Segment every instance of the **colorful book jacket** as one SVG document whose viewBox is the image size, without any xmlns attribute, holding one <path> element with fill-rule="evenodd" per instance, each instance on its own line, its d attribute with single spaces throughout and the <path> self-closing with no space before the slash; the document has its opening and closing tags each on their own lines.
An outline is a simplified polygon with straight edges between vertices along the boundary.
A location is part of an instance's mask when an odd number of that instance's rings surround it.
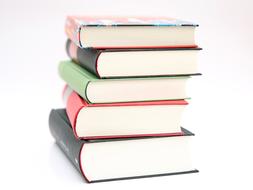
<svg viewBox="0 0 253 190">
<path fill-rule="evenodd" d="M 77 139 L 87 139 L 85 140 L 94 139 L 98 139 L 119 138 L 124 138 L 141 137 L 162 136 L 175 136 L 182 135 L 182 132 L 172 133 L 150 134 L 139 134 L 125 135 L 103 136 L 94 136 L 82 137 L 78 136 L 78 135 L 76 131 L 76 121 L 79 113 L 81 109 L 85 109 L 87 107 L 102 107 L 123 106 L 142 106 L 169 105 L 188 105 L 188 102 L 184 100 L 170 100 L 143 102 L 131 102 L 121 103 L 95 104 L 91 104 L 86 101 L 83 99 L 74 91 L 66 85 L 63 91 L 63 102 L 65 103 L 66 107 L 66 112 L 72 127 L 73 131 L 74 134 Z"/>
<path fill-rule="evenodd" d="M 161 48 L 138 49 L 100 49 L 86 48 L 82 49 L 69 39 L 68 39 L 66 43 L 66 50 L 67 54 L 73 61 L 73 62 L 78 64 L 82 67 L 86 69 L 90 72 L 95 75 L 99 78 L 104 78 L 99 75 L 99 73 L 97 69 L 97 62 L 100 55 L 104 52 L 117 52 L 132 51 L 136 52 L 137 51 L 169 51 L 192 50 L 201 50 L 201 48 L 165 48 L 159 49 Z M 201 74 L 199 73 L 195 73 L 191 74 L 180 74 L 180 76 L 199 75 Z M 179 76 L 177 75 L 168 75 L 171 76 Z M 160 75 L 158 76 L 162 76 L 164 75 Z M 151 75 L 154 76 L 156 75 Z M 112 78 L 114 77 L 109 77 Z"/>
<path fill-rule="evenodd" d="M 122 140 L 122 139 L 114 139 L 92 140 L 80 140 L 76 139 L 72 131 L 71 126 L 67 117 L 65 109 L 52 109 L 50 113 L 49 120 L 49 129 L 57 144 L 66 156 L 75 167 L 81 174 L 87 183 L 101 182 L 119 180 L 131 179 L 151 177 L 156 177 L 161 176 L 172 175 L 192 173 L 198 172 L 198 170 L 194 170 L 172 173 L 166 173 L 150 175 L 128 177 L 118 178 L 107 179 L 103 179 L 92 181 L 89 180 L 85 175 L 85 170 L 82 166 L 81 161 L 81 152 L 86 143 L 101 143 L 110 141 L 114 141 L 116 142 Z M 194 135 L 194 134 L 187 130 L 183 128 L 182 128 L 184 136 L 190 136 Z M 145 138 L 165 138 L 163 137 L 142 137 Z M 123 139 L 125 140 L 133 140 L 133 138 L 129 138 L 131 139 Z M 141 140 L 143 138 L 137 138 Z"/>
<path fill-rule="evenodd" d="M 198 26 L 197 24 L 190 22 L 172 18 L 164 17 L 154 18 L 156 17 L 100 17 L 78 16 L 68 16 L 66 20 L 65 27 L 65 31 L 68 37 L 69 38 L 78 46 L 82 48 L 83 48 L 80 39 L 80 32 L 82 27 L 90 26 L 97 27 L 103 27 L 108 26 L 112 27 L 127 26 L 181 26 Z M 194 46 L 190 46 L 193 47 L 197 47 L 195 44 Z"/>
</svg>

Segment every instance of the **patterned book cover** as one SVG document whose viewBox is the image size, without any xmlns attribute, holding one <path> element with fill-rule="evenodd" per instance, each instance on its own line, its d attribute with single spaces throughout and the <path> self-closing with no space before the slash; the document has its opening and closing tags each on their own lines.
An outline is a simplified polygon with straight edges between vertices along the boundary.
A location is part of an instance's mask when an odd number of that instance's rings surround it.
<svg viewBox="0 0 253 190">
<path fill-rule="evenodd" d="M 187 21 L 177 19 L 173 18 L 163 17 L 100 17 L 78 16 L 68 16 L 66 20 L 65 30 L 69 38 L 74 42 L 80 47 L 82 47 L 81 43 L 80 42 L 80 31 L 82 27 L 89 26 L 99 27 L 110 26 L 198 26 L 197 24 Z"/>
</svg>

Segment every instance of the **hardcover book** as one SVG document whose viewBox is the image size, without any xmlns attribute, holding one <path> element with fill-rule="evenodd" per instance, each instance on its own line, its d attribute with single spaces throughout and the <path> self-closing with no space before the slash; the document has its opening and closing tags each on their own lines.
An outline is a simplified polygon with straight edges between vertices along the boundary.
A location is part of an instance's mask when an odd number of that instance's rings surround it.
<svg viewBox="0 0 253 190">
<path fill-rule="evenodd" d="M 126 18 L 114 17 L 99 17 L 77 16 L 68 16 L 66 20 L 65 30 L 68 37 L 78 46 L 82 48 L 90 47 L 99 49 L 110 48 L 151 48 L 182 47 L 198 47 L 195 43 L 194 35 L 196 24 L 189 22 L 171 18 L 162 17 L 158 18 L 138 17 L 131 18 L 131 17 Z"/>
<path fill-rule="evenodd" d="M 188 98 L 186 94 L 186 83 L 190 76 L 164 77 L 149 77 L 127 78 L 100 79 L 85 69 L 74 63 L 70 61 L 62 61 L 59 66 L 59 73 L 61 77 L 66 83 L 89 103 L 110 103 L 121 102 L 146 101 L 169 100 L 173 100 L 184 99 Z"/>
<path fill-rule="evenodd" d="M 192 166 L 190 152 L 190 142 L 193 134 L 185 129 L 183 129 L 184 136 L 162 137 L 154 137 L 123 139 L 91 140 L 77 140 L 74 136 L 64 108 L 56 110 L 51 110 L 49 121 L 49 125 L 51 133 L 59 147 L 82 175 L 86 181 L 90 183 L 116 180 L 131 179 L 147 177 L 151 177 L 199 172 Z"/>
<path fill-rule="evenodd" d="M 96 49 L 88 48 L 82 49 L 77 46 L 68 38 L 66 45 L 66 50 L 68 55 L 73 61 L 89 71 L 95 75 L 99 78 L 129 77 L 152 76 L 165 76 L 188 75 L 194 75 L 198 74 L 197 63 L 197 56 L 198 52 L 202 48 L 167 48 L 159 49 L 161 48 L 150 49 Z"/>
<path fill-rule="evenodd" d="M 180 125 L 182 114 L 185 107 L 188 103 L 184 100 L 164 101 L 142 102 L 137 102 L 102 104 L 92 104 L 88 103 L 69 87 L 66 87 L 63 93 L 63 99 L 66 105 L 66 111 L 72 127 L 75 137 L 81 139 L 96 139 L 139 137 L 152 136 L 169 136 L 182 135 L 182 131 Z"/>
</svg>

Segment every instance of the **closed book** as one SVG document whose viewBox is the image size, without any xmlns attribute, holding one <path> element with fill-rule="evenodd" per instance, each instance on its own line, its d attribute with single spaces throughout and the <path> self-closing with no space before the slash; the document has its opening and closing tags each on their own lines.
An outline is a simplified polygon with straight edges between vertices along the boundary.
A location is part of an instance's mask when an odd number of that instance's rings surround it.
<svg viewBox="0 0 253 190">
<path fill-rule="evenodd" d="M 198 52 L 202 48 L 174 48 L 134 49 L 98 49 L 88 48 L 82 49 L 76 45 L 68 38 L 66 45 L 66 50 L 68 55 L 73 61 L 89 71 L 95 75 L 99 78 L 133 77 L 148 76 L 165 76 L 188 75 L 194 75 L 198 74 L 197 63 L 197 56 Z"/>
<path fill-rule="evenodd" d="M 160 17 L 161 18 L 141 17 L 132 18 L 128 17 L 100 17 L 78 16 L 68 16 L 66 20 L 65 30 L 68 37 L 80 47 L 83 48 L 94 48 L 98 49 L 113 48 L 152 48 L 183 47 L 197 47 L 194 37 L 195 29 L 198 25 L 191 22 L 181 20 L 172 18 Z"/>
<path fill-rule="evenodd" d="M 63 93 L 63 99 L 66 105 L 66 111 L 72 127 L 75 137 L 81 139 L 97 139 L 120 138 L 155 136 L 169 136 L 182 135 L 182 131 L 180 125 L 182 116 L 184 109 L 188 103 L 184 100 L 159 101 L 145 102 L 109 103 L 111 104 L 91 104 L 86 101 L 70 88 L 66 87 Z"/>
<path fill-rule="evenodd" d="M 66 83 L 89 103 L 106 103 L 142 101 L 172 100 L 183 99 L 188 98 L 186 94 L 186 83 L 190 76 L 164 77 L 149 77 L 127 78 L 100 79 L 90 72 L 76 64 L 71 61 L 62 61 L 59 66 L 59 73 L 61 77 Z"/>
<path fill-rule="evenodd" d="M 116 180 L 131 179 L 147 177 L 151 177 L 198 172 L 192 165 L 190 151 L 190 142 L 193 134 L 185 129 L 183 129 L 184 136 L 162 137 L 153 137 L 122 139 L 92 140 L 79 140 L 74 137 L 71 127 L 67 117 L 65 109 L 52 109 L 49 118 L 49 127 L 52 135 L 55 139 L 58 145 L 67 157 L 82 175 L 86 181 L 90 183 Z"/>
</svg>

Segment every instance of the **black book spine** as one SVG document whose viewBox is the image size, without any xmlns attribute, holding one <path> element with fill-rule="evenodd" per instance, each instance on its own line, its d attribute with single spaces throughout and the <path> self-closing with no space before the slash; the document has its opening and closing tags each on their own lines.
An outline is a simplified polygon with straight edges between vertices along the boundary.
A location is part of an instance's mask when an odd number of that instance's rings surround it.
<svg viewBox="0 0 253 190">
<path fill-rule="evenodd" d="M 185 171 L 172 173 L 165 173 L 149 175 L 138 176 L 134 176 L 115 178 L 102 179 L 94 180 L 88 180 L 81 168 L 80 159 L 80 153 L 83 147 L 83 144 L 90 143 L 104 142 L 111 141 L 119 141 L 123 140 L 123 139 L 97 140 L 85 141 L 77 140 L 74 135 L 70 124 L 67 118 L 66 112 L 65 109 L 60 109 L 54 110 L 54 109 L 50 111 L 49 122 L 49 126 L 52 136 L 55 138 L 56 142 L 60 148 L 68 158 L 78 170 L 87 182 L 91 183 L 96 182 L 101 182 L 118 180 L 133 179 L 150 177 L 154 177 L 170 175 L 182 174 L 193 173 L 198 172 L 198 170 Z M 193 135 L 190 131 L 186 131 L 188 130 L 182 128 L 182 131 L 183 129 L 185 135 Z M 155 138 L 165 138 L 163 137 L 152 137 Z M 130 139 L 124 139 L 125 140 L 133 140 L 134 138 Z"/>
<path fill-rule="evenodd" d="M 50 131 L 53 137 L 54 137 L 57 144 L 64 153 L 77 169 L 82 174 L 80 167 L 80 152 L 82 148 L 83 144 L 82 142 L 76 139 L 71 128 L 69 123 L 63 118 L 59 115 L 59 112 L 63 112 L 64 115 L 65 109 L 58 109 L 57 111 L 53 109 L 50 113 L 49 120 L 49 125 Z"/>
<path fill-rule="evenodd" d="M 97 60 L 101 52 L 101 50 L 91 49 L 93 48 L 88 48 L 82 49 L 77 46 L 69 39 L 68 39 L 66 43 L 66 50 L 67 54 L 73 61 L 77 63 L 82 67 L 94 74 L 98 77 L 100 77 L 98 72 L 97 71 Z"/>
</svg>

